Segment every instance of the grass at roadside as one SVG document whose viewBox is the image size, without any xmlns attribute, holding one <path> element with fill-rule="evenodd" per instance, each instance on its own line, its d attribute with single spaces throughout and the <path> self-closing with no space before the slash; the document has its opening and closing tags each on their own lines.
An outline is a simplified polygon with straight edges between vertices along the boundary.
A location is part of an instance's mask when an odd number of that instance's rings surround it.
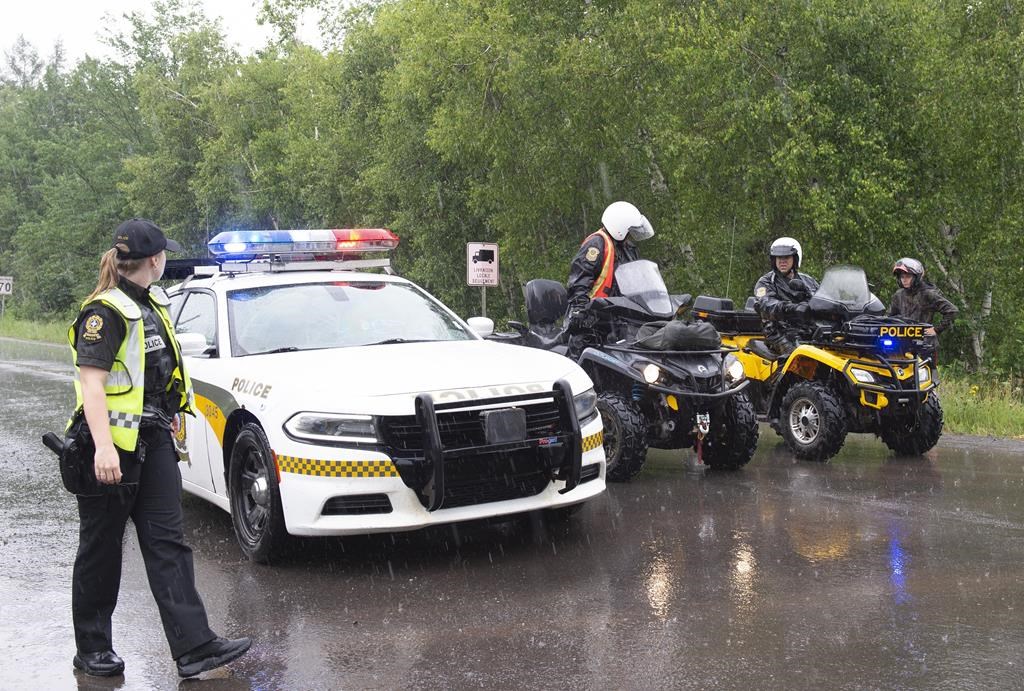
<svg viewBox="0 0 1024 691">
<path fill-rule="evenodd" d="M 69 322 L 56 321 L 46 322 L 40 322 L 14 319 L 6 314 L 0 322 L 0 336 L 35 341 L 41 341 L 59 344 L 66 344 Z"/>
<path fill-rule="evenodd" d="M 992 375 L 981 375 L 959 372 L 955 374 L 943 374 L 939 390 L 944 416 L 946 431 L 952 433 L 1024 438 L 1024 382 L 1018 378 L 997 378 Z"/>
</svg>

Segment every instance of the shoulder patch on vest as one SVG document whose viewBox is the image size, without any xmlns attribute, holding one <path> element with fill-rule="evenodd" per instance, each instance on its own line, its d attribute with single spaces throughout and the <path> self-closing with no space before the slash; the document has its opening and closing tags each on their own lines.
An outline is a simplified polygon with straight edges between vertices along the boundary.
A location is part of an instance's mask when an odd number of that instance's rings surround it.
<svg viewBox="0 0 1024 691">
<path fill-rule="evenodd" d="M 591 262 L 595 262 L 598 258 L 600 253 L 597 247 L 590 247 L 587 251 L 585 257 L 587 261 Z"/>
<path fill-rule="evenodd" d="M 98 315 L 94 314 L 88 317 L 84 324 L 84 328 L 83 339 L 90 342 L 97 342 L 103 339 L 101 332 L 104 323 L 102 318 Z"/>
<path fill-rule="evenodd" d="M 767 292 L 766 287 L 762 286 L 755 289 L 755 296 L 759 298 L 763 297 L 765 296 Z"/>
</svg>

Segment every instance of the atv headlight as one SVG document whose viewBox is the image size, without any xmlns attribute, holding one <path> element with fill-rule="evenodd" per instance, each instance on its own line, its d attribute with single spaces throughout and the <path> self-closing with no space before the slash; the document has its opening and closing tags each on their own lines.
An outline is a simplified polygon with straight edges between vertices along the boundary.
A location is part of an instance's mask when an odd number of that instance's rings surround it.
<svg viewBox="0 0 1024 691">
<path fill-rule="evenodd" d="M 851 368 L 850 371 L 851 376 L 858 382 L 863 383 L 872 384 L 876 382 L 875 377 L 871 372 L 858 368 Z"/>
<path fill-rule="evenodd" d="M 644 380 L 649 384 L 653 384 L 661 377 L 661 368 L 651 362 L 643 368 L 642 373 Z"/>
<path fill-rule="evenodd" d="M 930 372 L 928 366 L 920 366 L 918 369 L 918 383 L 920 384 L 927 383 L 930 379 Z"/>
<path fill-rule="evenodd" d="M 593 388 L 573 397 L 573 401 L 577 418 L 581 425 L 585 422 L 589 422 L 589 418 L 595 415 L 596 411 L 597 395 Z"/>
<path fill-rule="evenodd" d="M 301 412 L 292 416 L 284 425 L 285 431 L 297 439 L 313 441 L 371 443 L 378 442 L 373 417 L 366 415 L 348 415 L 329 413 Z"/>
<path fill-rule="evenodd" d="M 734 354 L 728 354 L 725 358 L 724 365 L 725 377 L 726 381 L 732 384 L 738 383 L 744 379 L 745 373 L 741 362 Z"/>
</svg>

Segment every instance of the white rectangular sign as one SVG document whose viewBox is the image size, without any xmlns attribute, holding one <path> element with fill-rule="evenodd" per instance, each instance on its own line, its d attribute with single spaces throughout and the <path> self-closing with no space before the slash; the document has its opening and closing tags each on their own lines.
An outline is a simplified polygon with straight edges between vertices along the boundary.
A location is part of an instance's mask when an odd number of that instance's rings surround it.
<svg viewBox="0 0 1024 691">
<path fill-rule="evenodd" d="M 13 278 L 4 276 L 0 278 L 0 295 L 8 295 L 12 294 Z"/>
<path fill-rule="evenodd" d="M 497 243 L 469 242 L 467 246 L 467 285 L 472 286 L 497 286 L 499 282 L 499 271 L 498 248 Z"/>
</svg>

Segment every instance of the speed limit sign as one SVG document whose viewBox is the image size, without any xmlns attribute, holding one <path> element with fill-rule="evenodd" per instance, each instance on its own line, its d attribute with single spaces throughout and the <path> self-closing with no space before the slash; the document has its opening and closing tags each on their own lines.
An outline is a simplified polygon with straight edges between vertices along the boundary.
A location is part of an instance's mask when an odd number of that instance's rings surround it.
<svg viewBox="0 0 1024 691">
<path fill-rule="evenodd" d="M 0 276 L 0 295 L 8 295 L 12 294 L 13 281 L 13 277 L 4 276 Z"/>
</svg>

